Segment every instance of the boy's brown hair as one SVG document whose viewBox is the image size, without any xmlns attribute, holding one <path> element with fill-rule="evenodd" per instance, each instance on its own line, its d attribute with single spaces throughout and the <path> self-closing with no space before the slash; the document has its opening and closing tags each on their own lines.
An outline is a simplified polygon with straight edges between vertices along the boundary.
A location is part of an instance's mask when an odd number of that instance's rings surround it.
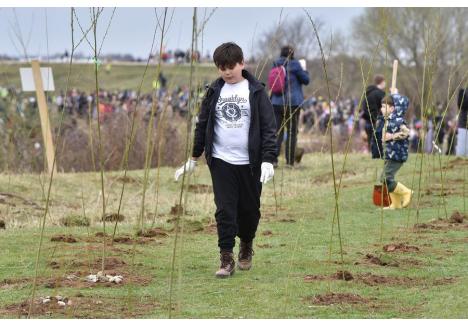
<svg viewBox="0 0 468 326">
<path fill-rule="evenodd" d="M 381 103 L 382 105 L 385 104 L 389 105 L 390 107 L 394 107 L 394 101 L 392 96 L 391 95 L 387 95 L 382 99 Z"/>
<path fill-rule="evenodd" d="M 213 54 L 213 60 L 217 68 L 223 69 L 227 68 L 232 69 L 237 63 L 241 64 L 244 60 L 243 53 L 242 49 L 236 44 L 233 42 L 228 42 L 222 44 L 216 48 Z"/>
</svg>

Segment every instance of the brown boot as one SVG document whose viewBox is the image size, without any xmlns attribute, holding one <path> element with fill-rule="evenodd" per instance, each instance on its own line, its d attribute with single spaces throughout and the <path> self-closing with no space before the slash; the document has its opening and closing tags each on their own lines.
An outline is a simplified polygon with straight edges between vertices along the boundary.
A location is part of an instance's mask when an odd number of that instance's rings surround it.
<svg viewBox="0 0 468 326">
<path fill-rule="evenodd" d="M 240 243 L 239 253 L 238 258 L 238 265 L 240 270 L 250 270 L 252 266 L 252 257 L 254 254 L 253 247 L 253 243 L 252 241 L 248 242 L 245 242 L 241 240 Z"/>
<path fill-rule="evenodd" d="M 221 278 L 225 278 L 233 275 L 235 270 L 235 262 L 233 258 L 233 253 L 231 252 L 222 250 L 220 253 L 220 258 L 221 264 L 219 270 L 215 273 L 216 277 Z"/>
</svg>

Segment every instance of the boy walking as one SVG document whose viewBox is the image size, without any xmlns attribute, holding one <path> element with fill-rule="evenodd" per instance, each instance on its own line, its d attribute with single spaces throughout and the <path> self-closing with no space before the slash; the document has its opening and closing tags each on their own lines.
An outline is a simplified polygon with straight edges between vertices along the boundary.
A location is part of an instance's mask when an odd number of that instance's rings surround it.
<svg viewBox="0 0 468 326">
<path fill-rule="evenodd" d="M 183 173 L 191 173 L 195 168 L 198 159 L 204 151 L 212 179 L 216 211 L 215 215 L 218 234 L 218 245 L 220 249 L 220 267 L 215 275 L 222 278 L 231 276 L 235 270 L 233 251 L 236 235 L 241 239 L 238 257 L 238 267 L 242 270 L 248 270 L 252 267 L 253 244 L 260 217 L 260 197 L 263 183 L 267 183 L 274 175 L 273 163 L 276 159 L 276 126 L 273 108 L 263 85 L 252 75 L 244 69 L 244 61 L 242 49 L 233 42 L 222 43 L 214 52 L 213 59 L 220 75 L 208 88 L 202 103 L 195 130 L 192 157 L 187 163 L 176 171 L 175 176 L 176 182 Z"/>
<path fill-rule="evenodd" d="M 395 88 L 391 95 L 387 95 L 382 99 L 381 110 L 382 115 L 379 119 L 377 126 L 377 133 L 379 138 L 382 139 L 384 155 L 384 170 L 381 177 L 381 182 L 386 185 L 391 199 L 391 204 L 387 209 L 397 209 L 407 207 L 410 203 L 413 191 L 395 180 L 395 176 L 398 171 L 406 161 L 408 157 L 409 137 L 409 130 L 406 125 L 404 117 L 409 105 L 409 99 L 405 96 L 399 95 Z"/>
</svg>

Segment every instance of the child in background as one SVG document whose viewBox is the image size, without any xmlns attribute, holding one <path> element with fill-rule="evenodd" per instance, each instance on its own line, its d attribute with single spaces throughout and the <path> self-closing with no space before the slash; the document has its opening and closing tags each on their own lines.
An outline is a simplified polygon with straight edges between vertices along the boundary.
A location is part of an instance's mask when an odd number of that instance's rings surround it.
<svg viewBox="0 0 468 326">
<path fill-rule="evenodd" d="M 381 182 L 386 185 L 391 199 L 391 204 L 387 209 L 397 209 L 407 207 L 410 203 L 413 191 L 395 180 L 395 176 L 398 171 L 406 161 L 408 157 L 409 137 L 410 131 L 407 126 L 404 116 L 408 108 L 409 101 L 406 96 L 399 95 L 397 90 L 393 89 L 391 95 L 388 95 L 383 98 L 381 108 L 382 115 L 379 119 L 377 129 L 382 134 L 383 152 L 383 157 L 385 161 L 384 166 L 384 170 L 381 177 Z"/>
</svg>

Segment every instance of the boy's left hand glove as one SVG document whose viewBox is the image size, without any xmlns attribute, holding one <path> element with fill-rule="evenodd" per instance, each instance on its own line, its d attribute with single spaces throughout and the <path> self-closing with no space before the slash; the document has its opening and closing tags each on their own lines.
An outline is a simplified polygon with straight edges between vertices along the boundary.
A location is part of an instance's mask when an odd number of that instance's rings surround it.
<svg viewBox="0 0 468 326">
<path fill-rule="evenodd" d="M 267 162 L 263 162 L 261 165 L 261 173 L 260 182 L 264 184 L 266 184 L 274 175 L 274 168 L 272 164 Z"/>
</svg>

